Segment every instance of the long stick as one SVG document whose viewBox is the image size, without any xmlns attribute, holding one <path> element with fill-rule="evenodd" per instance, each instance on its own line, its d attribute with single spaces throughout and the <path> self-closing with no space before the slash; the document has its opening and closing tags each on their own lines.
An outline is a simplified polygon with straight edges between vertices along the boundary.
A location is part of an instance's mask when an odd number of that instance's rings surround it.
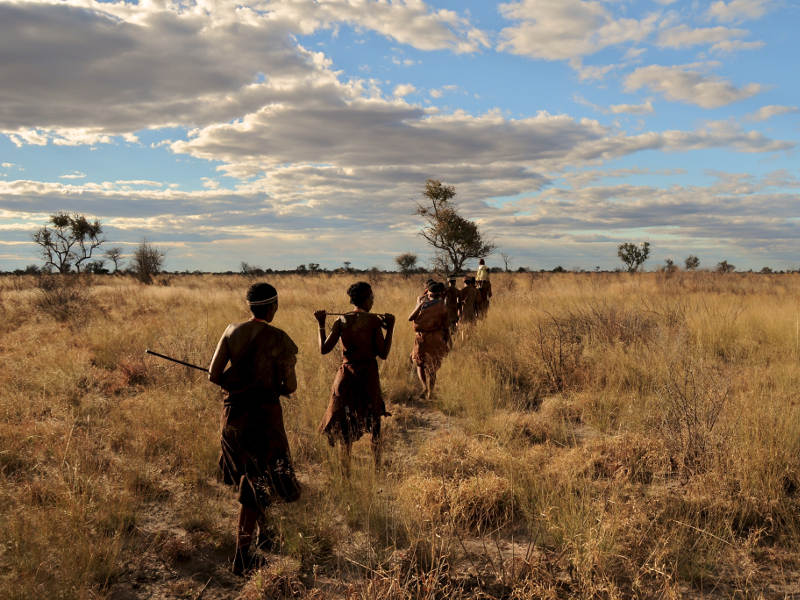
<svg viewBox="0 0 800 600">
<path fill-rule="evenodd" d="M 326 311 L 326 316 L 343 316 L 351 314 L 373 314 L 382 318 L 386 315 L 383 313 L 371 313 L 361 312 L 357 313 L 357 311 L 343 312 L 330 312 Z"/>
<path fill-rule="evenodd" d="M 151 355 L 170 361 L 192 368 L 205 372 L 209 372 L 206 368 L 195 365 L 184 361 L 161 354 L 146 348 L 145 353 Z"/>
</svg>

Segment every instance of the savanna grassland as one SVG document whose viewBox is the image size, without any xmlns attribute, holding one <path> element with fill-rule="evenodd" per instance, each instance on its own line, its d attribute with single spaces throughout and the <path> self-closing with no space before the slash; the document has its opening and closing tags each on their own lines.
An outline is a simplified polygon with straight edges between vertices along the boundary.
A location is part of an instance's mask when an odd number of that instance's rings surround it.
<svg viewBox="0 0 800 600">
<path fill-rule="evenodd" d="M 339 357 L 317 353 L 314 308 L 346 309 L 345 289 L 356 276 L 272 276 L 281 298 L 275 325 L 287 331 L 299 346 L 298 392 L 284 403 L 286 427 L 304 494 L 300 502 L 272 509 L 278 539 L 264 566 L 243 580 L 226 570 L 234 548 L 235 496 L 217 480 L 221 394 L 203 374 L 143 355 L 147 347 L 205 366 L 225 325 L 248 318 L 243 293 L 252 280 L 236 276 L 173 276 L 147 287 L 123 276 L 70 279 L 0 278 L 0 598 L 315 598 L 380 599 L 429 598 L 787 598 L 800 596 L 800 275 L 683 273 L 609 274 L 495 274 L 495 298 L 488 317 L 459 341 L 441 370 L 435 400 L 423 402 L 408 358 L 413 338 L 407 321 L 423 277 L 374 276 L 375 310 L 398 315 L 394 346 L 380 373 L 391 418 L 386 419 L 384 468 L 374 472 L 367 439 L 355 445 L 352 477 L 342 477 L 337 455 L 317 433 Z"/>
</svg>

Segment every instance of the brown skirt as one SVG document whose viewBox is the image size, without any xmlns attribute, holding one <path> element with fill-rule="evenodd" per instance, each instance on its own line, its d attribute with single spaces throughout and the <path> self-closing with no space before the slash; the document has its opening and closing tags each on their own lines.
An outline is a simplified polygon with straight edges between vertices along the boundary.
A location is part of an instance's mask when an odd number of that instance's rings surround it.
<svg viewBox="0 0 800 600">
<path fill-rule="evenodd" d="M 284 427 L 280 402 L 277 398 L 265 398 L 259 393 L 229 395 L 223 409 L 221 431 L 221 453 L 219 462 L 224 482 L 237 488 L 239 501 L 244 505 L 262 512 L 277 499 L 292 503 L 300 497 L 300 490 L 290 458 L 289 447 Z"/>
<path fill-rule="evenodd" d="M 440 330 L 428 332 L 416 332 L 414 346 L 411 356 L 411 360 L 416 366 L 425 368 L 429 372 L 436 372 L 440 367 L 442 362 L 449 350 L 445 338 L 444 333 Z"/>
<path fill-rule="evenodd" d="M 336 375 L 333 383 L 328 407 L 318 430 L 327 436 L 331 445 L 338 440 L 348 444 L 357 440 L 367 432 L 371 432 L 375 440 L 380 434 L 380 417 L 387 415 L 380 385 L 377 360 L 351 363 L 347 362 L 342 364 Z"/>
</svg>

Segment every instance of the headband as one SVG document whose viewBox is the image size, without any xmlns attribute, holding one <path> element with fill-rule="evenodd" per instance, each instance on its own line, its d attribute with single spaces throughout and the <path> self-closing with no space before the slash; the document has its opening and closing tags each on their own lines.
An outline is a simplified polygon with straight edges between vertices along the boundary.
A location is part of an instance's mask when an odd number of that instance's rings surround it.
<svg viewBox="0 0 800 600">
<path fill-rule="evenodd" d="M 254 301 L 250 301 L 247 303 L 251 306 L 255 306 L 271 304 L 272 303 L 277 302 L 278 297 L 277 294 L 275 296 L 262 300 Z"/>
</svg>

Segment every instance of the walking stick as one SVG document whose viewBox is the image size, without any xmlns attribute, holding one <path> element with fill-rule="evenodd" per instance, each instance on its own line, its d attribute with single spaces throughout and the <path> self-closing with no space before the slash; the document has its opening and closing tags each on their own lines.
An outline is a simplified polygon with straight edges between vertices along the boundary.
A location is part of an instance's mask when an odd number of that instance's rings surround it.
<svg viewBox="0 0 800 600">
<path fill-rule="evenodd" d="M 151 355 L 173 362 L 192 368 L 202 371 L 207 373 L 209 371 L 206 368 L 187 362 L 153 351 L 149 349 L 145 349 L 145 353 Z"/>
</svg>

